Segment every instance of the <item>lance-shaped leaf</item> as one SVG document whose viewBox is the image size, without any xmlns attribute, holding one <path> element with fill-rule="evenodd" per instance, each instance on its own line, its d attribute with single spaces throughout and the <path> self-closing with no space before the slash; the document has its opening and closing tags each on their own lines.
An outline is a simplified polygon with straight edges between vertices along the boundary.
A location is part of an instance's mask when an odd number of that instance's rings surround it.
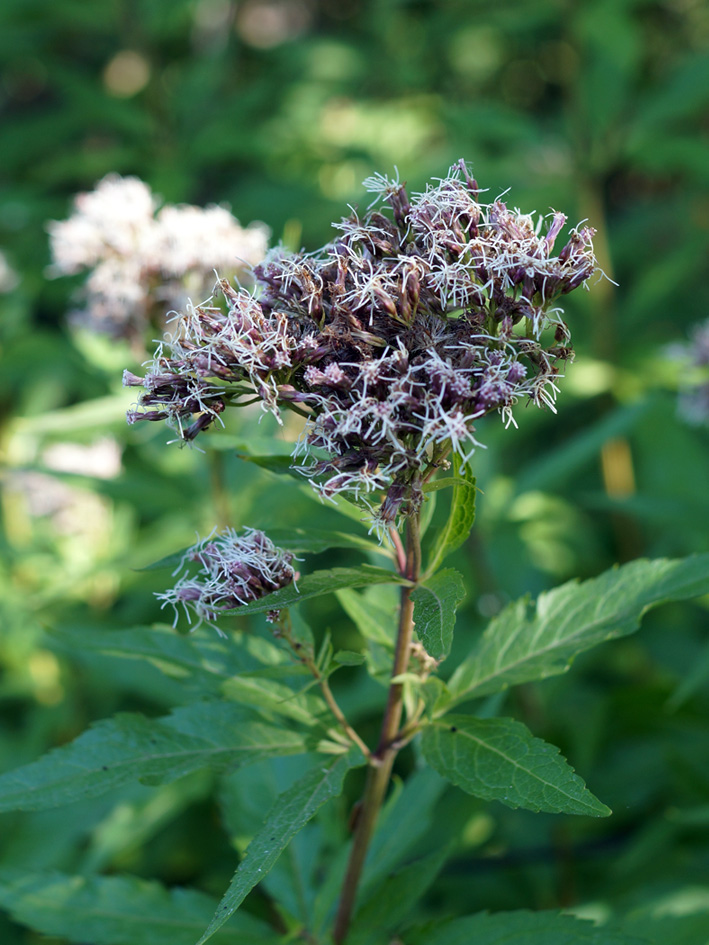
<svg viewBox="0 0 709 945">
<path fill-rule="evenodd" d="M 555 747 L 532 735 L 522 723 L 506 718 L 482 719 L 470 716 L 452 715 L 426 726 L 423 731 L 422 750 L 427 761 L 438 773 L 465 791 L 484 800 L 497 800 L 512 808 L 522 807 L 534 811 L 600 816 L 607 816 L 611 811 L 592 795 Z"/>
<path fill-rule="evenodd" d="M 436 659 L 440 660 L 448 656 L 452 644 L 457 608 L 465 595 L 465 590 L 462 575 L 453 569 L 445 569 L 419 583 L 410 595 L 414 605 L 414 619 L 416 632 L 428 653 Z"/>
<path fill-rule="evenodd" d="M 349 945 L 376 945 L 380 942 L 385 945 L 392 941 L 391 933 L 406 919 L 411 909 L 418 903 L 435 880 L 451 851 L 448 845 L 434 853 L 408 864 L 392 875 L 388 876 L 364 902 L 357 911 L 347 939 Z"/>
<path fill-rule="evenodd" d="M 123 630 L 111 630 L 91 625 L 51 627 L 50 632 L 60 645 L 79 651 L 90 651 L 129 660 L 147 661 L 168 677 L 180 680 L 183 685 L 205 692 L 218 693 L 223 682 L 240 674 L 258 669 L 269 658 L 269 650 L 264 641 L 255 637 L 243 637 L 238 632 L 224 638 L 212 633 L 178 634 L 171 626 L 161 625 L 128 628 Z M 274 647 L 273 653 L 281 653 Z"/>
<path fill-rule="evenodd" d="M 29 875 L 3 869 L 0 873 L 0 904 L 18 921 L 42 933 L 78 942 L 90 942 L 96 945 L 193 945 L 216 907 L 216 900 L 198 891 L 178 888 L 169 890 L 155 883 L 132 877 L 91 877 L 53 873 Z M 244 912 L 234 917 L 214 938 L 215 945 L 274 945 L 283 940 L 263 922 Z"/>
<path fill-rule="evenodd" d="M 455 475 L 449 517 L 433 548 L 426 573 L 433 574 L 447 555 L 459 548 L 468 537 L 474 522 L 476 490 L 475 480 L 468 467 L 456 456 L 453 461 Z"/>
<path fill-rule="evenodd" d="M 502 945 L 650 945 L 650 940 L 596 925 L 592 922 L 556 912 L 542 912 L 517 911 L 492 914 L 483 913 L 440 922 L 419 932 L 411 932 L 407 937 L 407 945 Z"/>
<path fill-rule="evenodd" d="M 351 768 L 362 764 L 364 760 L 360 752 L 354 750 L 345 755 L 339 756 L 332 760 L 325 760 L 299 780 L 277 799 L 265 822 L 249 845 L 236 873 L 211 922 L 197 944 L 201 945 L 212 937 L 238 908 L 246 896 L 269 871 L 292 839 L 311 819 L 324 803 L 341 793 L 345 776 Z"/>
<path fill-rule="evenodd" d="M 296 722 L 306 726 L 312 726 L 318 724 L 321 715 L 328 710 L 323 698 L 304 690 L 311 685 L 311 680 L 301 686 L 300 692 L 281 682 L 257 675 L 242 674 L 224 682 L 222 691 L 227 699 L 259 711 L 269 719 L 276 714 L 292 719 Z"/>
<path fill-rule="evenodd" d="M 644 613 L 651 608 L 665 602 L 692 598 L 709 592 L 709 553 L 681 559 L 638 560 L 608 571 L 596 578 L 579 583 L 572 581 L 541 595 L 532 609 L 524 599 L 511 604 L 490 623 L 479 643 L 459 667 L 449 682 L 452 703 L 491 693 L 515 684 L 564 672 L 577 654 L 606 640 L 630 634 L 636 630 Z"/>
<path fill-rule="evenodd" d="M 357 627 L 364 637 L 389 649 L 393 647 L 396 631 L 396 616 L 349 588 L 337 590 L 337 598 L 344 610 Z"/>
<path fill-rule="evenodd" d="M 332 548 L 350 548 L 365 552 L 370 552 L 378 554 L 390 559 L 392 554 L 388 548 L 368 539 L 352 533 L 314 529 L 292 528 L 268 528 L 267 532 L 270 539 L 278 546 L 297 553 L 306 553 L 317 554 Z"/>
<path fill-rule="evenodd" d="M 292 584 L 260 599 L 239 607 L 232 611 L 240 614 L 265 612 L 289 607 L 308 599 L 332 593 L 343 588 L 364 586 L 387 583 L 410 583 L 395 572 L 367 565 L 356 568 L 337 568 L 315 572 L 298 579 L 297 586 Z"/>
<path fill-rule="evenodd" d="M 122 784 L 137 780 L 150 784 L 165 784 L 200 767 L 218 770 L 276 755 L 296 754 L 308 750 L 309 743 L 304 734 L 254 720 L 244 709 L 227 702 L 204 702 L 177 708 L 171 715 L 161 719 L 150 719 L 138 714 L 121 714 L 95 724 L 70 744 L 53 750 L 37 761 L 0 777 L 0 811 L 44 809 L 103 794 Z"/>
</svg>

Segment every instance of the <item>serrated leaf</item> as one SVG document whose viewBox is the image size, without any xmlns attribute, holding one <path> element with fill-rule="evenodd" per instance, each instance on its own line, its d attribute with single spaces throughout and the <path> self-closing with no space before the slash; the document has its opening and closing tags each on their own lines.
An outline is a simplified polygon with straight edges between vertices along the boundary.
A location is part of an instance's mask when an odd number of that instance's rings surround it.
<svg viewBox="0 0 709 945">
<path fill-rule="evenodd" d="M 239 607 L 232 612 L 241 614 L 265 612 L 289 607 L 308 599 L 332 593 L 343 588 L 364 586 L 385 583 L 409 583 L 395 572 L 363 564 L 360 568 L 337 568 L 315 572 L 298 579 L 297 587 L 293 584 L 272 593 L 261 599 Z"/>
<path fill-rule="evenodd" d="M 467 464 L 463 464 L 457 455 L 453 460 L 454 480 L 449 517 L 432 550 L 426 574 L 434 574 L 445 557 L 459 548 L 468 537 L 474 522 L 475 516 L 476 481 Z"/>
<path fill-rule="evenodd" d="M 416 632 L 428 653 L 438 660 L 444 659 L 450 652 L 455 624 L 457 607 L 466 595 L 462 575 L 453 569 L 445 569 L 419 583 L 410 595 L 414 605 L 414 620 Z"/>
<path fill-rule="evenodd" d="M 28 876 L 15 871 L 1 870 L 0 875 L 0 903 L 16 920 L 42 933 L 78 942 L 90 942 L 94 945 L 192 945 L 216 907 L 216 900 L 198 891 L 178 888 L 168 890 L 157 883 L 131 877 L 97 877 L 73 876 L 56 873 Z M 282 939 L 263 922 L 244 912 L 234 917 L 214 938 L 215 945 L 276 945 Z"/>
<path fill-rule="evenodd" d="M 709 592 L 709 553 L 682 559 L 638 560 L 610 570 L 595 578 L 580 583 L 572 581 L 540 595 L 532 610 L 524 599 L 513 603 L 492 620 L 479 642 L 453 675 L 449 683 L 451 705 L 473 697 L 485 695 L 524 681 L 540 679 L 566 671 L 576 655 L 602 642 L 629 634 L 638 629 L 642 617 L 649 609 L 665 602 L 693 598 Z"/>
<path fill-rule="evenodd" d="M 335 592 L 339 602 L 347 614 L 365 638 L 391 649 L 393 645 L 396 632 L 396 617 L 349 588 L 344 588 Z"/>
<path fill-rule="evenodd" d="M 150 784 L 167 783 L 189 772 L 203 768 L 218 770 L 276 755 L 301 753 L 308 750 L 307 738 L 300 733 L 254 720 L 240 707 L 226 702 L 201 702 L 179 708 L 163 719 L 150 719 L 138 714 L 120 714 L 112 719 L 98 722 L 68 745 L 53 750 L 36 762 L 0 776 L 0 810 L 39 810 L 101 795 L 122 784 L 138 780 Z"/>
<path fill-rule="evenodd" d="M 406 945 L 501 945 L 648 945 L 648 940 L 604 927 L 600 927 L 591 922 L 556 912 L 534 912 L 520 911 L 491 914 L 483 913 L 440 922 L 420 932 L 409 932 Z"/>
<path fill-rule="evenodd" d="M 512 808 L 522 807 L 529 810 L 606 817 L 611 811 L 592 795 L 555 747 L 532 735 L 522 723 L 506 718 L 481 719 L 470 716 L 452 715 L 428 725 L 423 729 L 422 750 L 428 763 L 441 775 L 468 793 L 485 800 L 497 800 Z"/>
<path fill-rule="evenodd" d="M 310 821 L 317 811 L 325 802 L 341 793 L 345 776 L 351 768 L 363 764 L 364 760 L 360 752 L 352 751 L 347 754 L 314 768 L 277 799 L 264 824 L 249 845 L 236 873 L 211 922 L 197 944 L 202 945 L 212 937 L 238 908 L 246 896 L 268 872 L 294 836 Z"/>
</svg>

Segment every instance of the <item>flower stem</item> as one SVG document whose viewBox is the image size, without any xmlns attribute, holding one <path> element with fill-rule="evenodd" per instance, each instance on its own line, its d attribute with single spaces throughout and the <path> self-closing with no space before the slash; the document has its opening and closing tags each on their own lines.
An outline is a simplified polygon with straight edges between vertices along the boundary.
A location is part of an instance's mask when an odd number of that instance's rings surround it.
<svg viewBox="0 0 709 945">
<path fill-rule="evenodd" d="M 345 878 L 343 884 L 333 935 L 336 945 L 342 945 L 348 932 L 358 887 L 369 846 L 389 782 L 395 757 L 401 747 L 397 740 L 403 709 L 403 683 L 391 683 L 377 748 L 370 760 L 366 783 Z M 412 595 L 413 585 L 402 586 L 399 624 L 391 678 L 396 678 L 406 672 L 409 661 L 414 624 Z M 419 519 L 417 515 L 407 520 L 406 556 L 400 573 L 415 585 L 421 571 L 421 557 Z"/>
</svg>

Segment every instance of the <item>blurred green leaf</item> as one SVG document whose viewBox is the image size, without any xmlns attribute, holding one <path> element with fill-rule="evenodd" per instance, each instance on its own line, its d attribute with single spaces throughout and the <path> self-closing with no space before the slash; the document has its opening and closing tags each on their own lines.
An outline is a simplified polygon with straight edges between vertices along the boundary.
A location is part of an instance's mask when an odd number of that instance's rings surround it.
<svg viewBox="0 0 709 945">
<path fill-rule="evenodd" d="M 136 877 L 100 877 L 72 876 L 55 873 L 27 875 L 3 869 L 0 873 L 0 904 L 10 912 L 16 920 L 46 935 L 59 936 L 75 942 L 91 941 L 97 945 L 193 945 L 216 906 L 216 900 L 197 890 L 165 887 Z M 244 912 L 233 918 L 213 939 L 217 945 L 273 945 L 281 940 L 264 922 Z"/>
<path fill-rule="evenodd" d="M 450 853 L 450 848 L 446 846 L 405 866 L 385 879 L 369 897 L 365 897 L 356 912 L 347 938 L 350 945 L 373 945 L 380 942 L 388 945 L 392 938 L 391 934 L 406 918 L 413 906 L 417 904 L 436 879 Z"/>
<path fill-rule="evenodd" d="M 336 592 L 337 599 L 347 614 L 365 638 L 390 649 L 392 649 L 396 632 L 396 615 L 389 613 L 350 588 L 342 588 Z"/>
<path fill-rule="evenodd" d="M 477 945 L 649 945 L 651 940 L 601 926 L 597 926 L 590 922 L 556 912 L 537 912 L 519 911 L 498 913 L 493 915 L 484 913 L 435 923 L 429 928 L 410 936 L 411 945 L 469 945 L 472 941 Z"/>
</svg>

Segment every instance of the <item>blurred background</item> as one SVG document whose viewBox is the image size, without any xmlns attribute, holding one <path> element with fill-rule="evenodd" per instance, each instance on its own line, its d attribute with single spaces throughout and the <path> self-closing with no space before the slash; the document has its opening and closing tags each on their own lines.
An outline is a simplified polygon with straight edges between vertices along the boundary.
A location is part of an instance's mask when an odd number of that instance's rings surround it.
<svg viewBox="0 0 709 945">
<path fill-rule="evenodd" d="M 169 572 L 139 570 L 221 524 L 339 528 L 342 520 L 290 483 L 243 459 L 247 441 L 255 454 L 287 454 L 298 430 L 248 412 L 202 443 L 206 453 L 166 445 L 170 432 L 157 423 L 128 428 L 123 417 L 134 396 L 120 387 L 123 368 L 136 371 L 153 349 L 160 319 L 126 340 L 70 316 L 87 272 L 59 277 L 51 264 L 47 223 L 69 217 L 74 197 L 110 173 L 139 176 L 165 204 L 226 205 L 243 226 L 260 223 L 274 243 L 313 250 L 332 237 L 331 223 L 368 202 L 360 182 L 372 173 L 399 174 L 414 192 L 464 157 L 492 199 L 509 188 L 507 202 L 525 212 L 558 209 L 595 227 L 598 261 L 609 278 L 568 299 L 567 315 L 577 356 L 563 383 L 558 415 L 518 408 L 519 430 L 504 430 L 495 416 L 480 425 L 478 524 L 457 562 L 470 589 L 452 662 L 506 601 L 641 556 L 680 556 L 709 550 L 709 337 L 692 333 L 708 318 L 709 176 L 709 8 L 703 0 L 508 0 L 347 0 L 5 0 L 0 8 L 0 695 L 0 769 L 8 770 L 81 733 L 89 722 L 123 708 L 159 714 L 186 697 L 183 688 L 148 663 L 106 656 L 101 634 L 165 619 L 152 594 L 169 584 Z M 638 636 L 599 649 L 578 661 L 569 675 L 509 694 L 504 708 L 556 743 L 616 816 L 602 824 L 512 812 L 453 792 L 441 798 L 430 828 L 456 838 L 458 854 L 431 893 L 431 910 L 570 907 L 596 914 L 681 906 L 692 887 L 694 908 L 709 920 L 709 641 L 706 600 L 653 611 Z M 1 818 L 0 867 L 73 872 L 126 872 L 221 893 L 234 862 L 208 778 L 80 805 L 82 810 Z M 372 738 L 381 697 L 354 669 L 341 672 L 341 699 Z M 307 615 L 356 650 L 357 629 L 333 605 L 319 603 Z M 36 940 L 10 918 L 0 919 L 1 940 L 12 945 Z M 352 562 L 344 552 L 308 560 L 305 569 Z"/>
</svg>

